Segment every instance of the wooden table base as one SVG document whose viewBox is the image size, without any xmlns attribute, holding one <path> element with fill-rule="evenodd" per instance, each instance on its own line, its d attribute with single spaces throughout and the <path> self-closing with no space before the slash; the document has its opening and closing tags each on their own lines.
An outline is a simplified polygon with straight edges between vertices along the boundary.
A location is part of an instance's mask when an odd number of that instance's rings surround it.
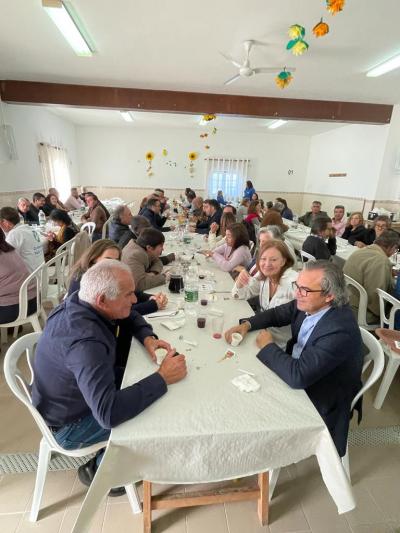
<svg viewBox="0 0 400 533">
<path fill-rule="evenodd" d="M 143 529 L 144 533 L 151 533 L 152 525 L 152 510 L 163 509 L 179 508 L 239 501 L 257 500 L 258 515 L 261 525 L 268 525 L 269 497 L 269 473 L 265 472 L 258 474 L 258 487 L 229 487 L 218 489 L 181 494 L 176 494 L 152 496 L 152 483 L 147 481 L 143 481 Z"/>
</svg>

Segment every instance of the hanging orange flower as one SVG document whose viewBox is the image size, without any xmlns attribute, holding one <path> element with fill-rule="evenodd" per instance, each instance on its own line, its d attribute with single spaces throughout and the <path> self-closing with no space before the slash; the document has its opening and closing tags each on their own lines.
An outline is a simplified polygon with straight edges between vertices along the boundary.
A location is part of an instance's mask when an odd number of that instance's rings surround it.
<svg viewBox="0 0 400 533">
<path fill-rule="evenodd" d="M 320 22 L 315 25 L 312 31 L 313 33 L 317 38 L 326 35 L 329 31 L 329 27 L 327 23 L 323 22 L 323 19 L 321 18 Z"/>
<path fill-rule="evenodd" d="M 344 4 L 345 4 L 345 0 L 326 0 L 327 8 L 328 11 L 333 15 L 343 10 Z"/>
</svg>

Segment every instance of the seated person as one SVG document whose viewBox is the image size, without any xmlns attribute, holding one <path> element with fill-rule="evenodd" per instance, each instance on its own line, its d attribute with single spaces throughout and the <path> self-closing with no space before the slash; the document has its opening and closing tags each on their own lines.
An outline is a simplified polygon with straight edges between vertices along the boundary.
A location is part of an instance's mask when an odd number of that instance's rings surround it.
<svg viewBox="0 0 400 533">
<path fill-rule="evenodd" d="M 345 215 L 345 207 L 342 205 L 336 205 L 334 208 L 334 215 L 332 219 L 332 227 L 335 229 L 336 233 L 336 237 L 342 237 L 342 236 L 347 224 L 347 221 Z"/>
<path fill-rule="evenodd" d="M 246 228 L 240 223 L 235 223 L 226 228 L 225 239 L 226 243 L 214 249 L 214 251 L 210 250 L 205 251 L 205 255 L 213 258 L 221 270 L 228 272 L 233 271 L 235 267 L 239 265 L 248 266 L 252 259 L 249 247 L 249 238 Z"/>
<path fill-rule="evenodd" d="M 189 215 L 191 219 L 192 220 L 197 222 L 198 220 L 202 221 L 204 216 L 203 209 L 203 198 L 199 196 L 195 196 L 197 197 L 194 197 L 191 203 L 191 207 L 189 210 Z M 191 198 L 190 194 L 189 192 L 188 198 Z"/>
<path fill-rule="evenodd" d="M 107 440 L 111 429 L 136 416 L 167 392 L 167 385 L 180 381 L 186 374 L 185 356 L 181 355 L 174 357 L 175 351 L 167 342 L 155 339 L 150 326 L 137 337 L 147 350 L 151 358 L 155 360 L 155 349 L 162 346 L 168 350 L 165 360 L 157 371 L 134 384 L 120 390 L 121 381 L 129 353 L 133 332 L 130 306 L 136 302 L 134 281 L 128 267 L 117 261 L 103 261 L 89 269 L 82 277 L 80 290 L 63 301 L 49 317 L 36 349 L 34 364 L 34 379 L 32 387 L 32 401 L 48 425 L 59 445 L 66 449 L 74 449 Z M 96 461 L 92 460 L 81 467 L 78 472 L 79 479 L 88 486 L 95 475 Z"/>
<path fill-rule="evenodd" d="M 42 210 L 47 217 L 49 215 L 49 211 L 46 212 L 45 203 L 46 200 L 44 194 L 37 192 L 33 194 L 33 195 L 29 210 L 26 214 L 26 221 L 30 224 L 35 224 L 39 225 L 39 211 Z"/>
<path fill-rule="evenodd" d="M 24 223 L 29 224 L 31 221 L 29 219 L 30 201 L 26 198 L 22 197 L 18 199 L 17 204 L 17 210 L 19 215 L 23 217 Z"/>
<path fill-rule="evenodd" d="M 100 200 L 101 199 L 97 199 L 98 204 L 103 210 L 106 216 L 106 220 L 110 218 L 110 214 L 106 207 L 105 206 Z M 89 196 L 93 196 L 98 197 L 92 192 L 88 191 L 82 194 L 84 199 L 85 205 L 89 206 L 89 204 L 87 202 L 87 197 Z"/>
<path fill-rule="evenodd" d="M 223 195 L 223 191 L 222 190 L 218 190 L 217 194 L 217 198 L 216 199 L 219 204 L 223 206 L 224 204 L 225 206 L 227 202 L 225 200 Z"/>
<path fill-rule="evenodd" d="M 392 286 L 392 266 L 389 257 L 399 249 L 400 237 L 396 231 L 390 229 L 384 231 L 380 236 L 376 238 L 374 244 L 368 246 L 359 250 L 354 251 L 346 261 L 343 268 L 344 273 L 352 278 L 363 286 L 367 293 L 368 298 L 367 309 L 367 323 L 374 324 L 379 323 L 380 319 L 380 312 L 379 299 L 376 289 L 379 288 L 387 292 L 391 292 Z M 356 314 L 358 312 L 359 296 L 350 286 L 349 288 L 351 294 L 350 299 L 351 306 Z"/>
<path fill-rule="evenodd" d="M 311 211 L 307 212 L 303 216 L 299 217 L 299 221 L 300 223 L 305 225 L 306 226 L 311 227 L 312 223 L 314 219 L 320 216 L 327 218 L 329 218 L 326 212 L 325 211 L 321 211 L 321 205 L 322 205 L 320 201 L 313 201 L 311 207 Z"/>
<path fill-rule="evenodd" d="M 79 231 L 68 214 L 65 210 L 53 209 L 50 214 L 49 218 L 59 229 L 57 233 L 51 232 L 47 233 L 48 245 L 48 249 L 46 255 L 46 261 L 53 258 L 58 248 L 76 236 Z"/>
<path fill-rule="evenodd" d="M 219 225 L 222 214 L 222 210 L 218 202 L 214 199 L 206 199 L 203 204 L 203 210 L 207 218 L 203 221 L 198 221 L 196 225 L 195 232 L 201 234 L 208 234 L 210 230 L 211 224 L 214 222 Z"/>
<path fill-rule="evenodd" d="M 0 228 L 0 324 L 6 324 L 17 319 L 19 312 L 19 293 L 21 286 L 30 273 L 14 247 L 6 242 L 4 232 Z M 36 285 L 34 284 L 27 289 L 28 299 L 28 308 L 27 312 L 28 316 L 32 314 L 36 311 Z"/>
<path fill-rule="evenodd" d="M 166 280 L 166 276 L 163 272 L 163 264 L 160 259 L 162 253 L 165 240 L 163 233 L 153 228 L 148 228 L 141 231 L 136 241 L 130 240 L 126 246 L 122 249 L 122 262 L 129 266 L 135 281 L 137 289 L 141 291 L 161 285 L 165 284 Z"/>
<path fill-rule="evenodd" d="M 21 258 L 25 263 L 30 273 L 37 269 L 44 261 L 43 247 L 39 237 L 36 231 L 28 225 L 20 223 L 20 219 L 17 210 L 11 207 L 4 207 L 0 209 L 0 227 L 6 235 L 6 241 L 15 248 Z"/>
<path fill-rule="evenodd" d="M 342 236 L 343 239 L 347 240 L 350 244 L 354 246 L 358 242 L 365 243 L 366 229 L 364 225 L 364 221 L 363 216 L 361 212 L 353 212 L 350 217 Z"/>
<path fill-rule="evenodd" d="M 243 198 L 237 210 L 236 216 L 237 222 L 242 222 L 246 217 L 248 214 L 248 208 L 250 204 L 250 199 L 248 198 Z"/>
<path fill-rule="evenodd" d="M 259 200 L 252 200 L 249 205 L 248 209 L 248 213 L 244 220 L 248 222 L 250 222 L 258 226 L 260 225 L 261 219 L 261 205 Z"/>
<path fill-rule="evenodd" d="M 314 220 L 311 226 L 311 233 L 305 240 L 302 246 L 302 250 L 314 256 L 317 260 L 322 259 L 329 260 L 332 256 L 336 254 L 336 240 L 332 226 L 332 221 L 328 218 L 323 218 L 321 217 Z M 326 238 L 328 242 L 325 242 Z"/>
<path fill-rule="evenodd" d="M 170 207 L 168 204 L 168 199 L 165 195 L 165 191 L 163 189 L 157 188 L 154 191 L 154 192 L 158 197 L 160 201 L 160 205 L 161 207 L 160 212 L 163 213 L 169 209 Z"/>
<path fill-rule="evenodd" d="M 281 230 L 282 234 L 288 231 L 289 227 L 285 224 L 284 223 L 281 214 L 276 211 L 277 210 L 271 209 L 269 209 L 263 217 L 261 223 L 261 227 L 269 226 L 271 225 L 278 226 Z"/>
<path fill-rule="evenodd" d="M 374 219 L 372 228 L 367 228 L 365 232 L 365 237 L 364 242 L 356 241 L 355 245 L 361 248 L 374 243 L 375 239 L 381 235 L 386 230 L 391 228 L 391 221 L 389 217 L 384 215 L 380 215 Z"/>
<path fill-rule="evenodd" d="M 87 205 L 89 209 L 81 218 L 82 222 L 95 222 L 95 227 L 94 231 L 92 235 L 92 242 L 102 238 L 102 233 L 103 227 L 108 217 L 105 211 L 101 205 L 98 198 L 95 194 L 91 193 L 85 193 L 85 198 Z"/>
<path fill-rule="evenodd" d="M 167 217 L 160 215 L 161 209 L 161 204 L 159 198 L 152 198 L 148 200 L 145 209 L 144 207 L 140 213 L 140 215 L 148 219 L 152 227 L 157 230 L 164 232 L 171 231 L 174 227 L 164 227 L 165 222 L 167 221 Z"/>
<path fill-rule="evenodd" d="M 46 196 L 44 209 L 47 216 L 49 216 L 54 209 L 66 211 L 67 210 L 60 206 L 62 205 L 58 202 L 58 197 L 54 194 L 50 194 Z"/>
<path fill-rule="evenodd" d="M 115 242 L 108 239 L 101 239 L 92 244 L 75 264 L 71 271 L 69 282 L 68 296 L 80 289 L 80 282 L 84 273 L 95 264 L 103 260 L 108 259 L 121 260 L 121 249 L 117 246 Z M 165 308 L 168 302 L 168 298 L 162 292 L 152 295 L 137 290 L 135 293 L 137 301 L 131 308 L 141 315 L 149 314 Z"/>
<path fill-rule="evenodd" d="M 237 211 L 234 205 L 230 204 L 226 204 L 223 208 L 222 214 L 223 213 L 232 213 L 235 217 L 236 219 Z"/>
<path fill-rule="evenodd" d="M 259 301 L 259 308 L 262 311 L 284 304 L 294 299 L 294 295 L 293 282 L 297 280 L 298 273 L 292 269 L 294 262 L 285 244 L 280 240 L 275 240 L 271 239 L 263 244 L 257 256 L 257 272 L 253 277 L 245 270 L 241 271 L 232 290 L 233 297 L 248 300 L 258 295 Z M 290 328 L 286 326 L 281 328 L 270 329 L 276 341 L 279 346 L 285 346 L 291 335 Z"/>
<path fill-rule="evenodd" d="M 59 207 L 57 208 L 67 211 L 67 209 L 60 199 L 60 195 L 57 189 L 55 188 L 49 188 L 49 195 L 55 195 L 57 199 L 57 204 Z"/>
<path fill-rule="evenodd" d="M 292 210 L 288 207 L 287 202 L 284 198 L 280 197 L 276 198 L 275 208 L 278 202 L 279 203 L 283 205 L 283 209 L 279 209 L 279 211 L 282 217 L 288 220 L 293 220 L 293 214 Z"/>
<path fill-rule="evenodd" d="M 70 191 L 71 193 L 65 203 L 65 207 L 68 211 L 77 210 L 81 209 L 81 208 L 85 207 L 85 203 L 84 202 L 80 197 L 78 191 L 76 187 L 72 187 Z"/>
<path fill-rule="evenodd" d="M 225 237 L 226 231 L 228 227 L 236 222 L 235 216 L 231 213 L 223 213 L 220 222 L 220 226 L 216 223 L 212 223 L 210 229 L 208 236 L 208 244 L 210 250 L 214 250 L 216 247 L 226 243 Z"/>
<path fill-rule="evenodd" d="M 363 363 L 361 334 L 357 322 L 349 305 L 344 277 L 339 268 L 330 261 L 316 261 L 305 264 L 295 283 L 295 300 L 285 304 L 241 320 L 241 324 L 230 329 L 225 333 L 226 341 L 230 343 L 232 333 L 237 332 L 245 336 L 252 330 L 262 330 L 255 339 L 259 350 L 257 358 L 291 387 L 297 389 L 304 389 L 327 426 L 338 452 L 342 458 L 346 452 L 348 431 L 351 414 L 350 409 L 353 398 L 361 388 L 361 375 Z M 270 331 L 264 328 L 287 326 L 291 325 L 293 336 L 283 351 L 276 343 Z"/>
<path fill-rule="evenodd" d="M 109 224 L 109 238 L 114 241 L 122 248 L 120 244 L 121 240 L 124 243 L 131 232 L 130 227 L 129 227 L 132 221 L 132 213 L 128 206 L 124 205 L 120 205 L 115 208 L 113 213 L 111 221 Z"/>
<path fill-rule="evenodd" d="M 136 215 L 132 217 L 131 222 L 129 226 L 130 231 L 125 233 L 120 239 L 118 245 L 122 250 L 130 240 L 136 241 L 137 237 L 142 230 L 143 229 L 152 227 L 148 219 L 140 215 Z"/>
</svg>

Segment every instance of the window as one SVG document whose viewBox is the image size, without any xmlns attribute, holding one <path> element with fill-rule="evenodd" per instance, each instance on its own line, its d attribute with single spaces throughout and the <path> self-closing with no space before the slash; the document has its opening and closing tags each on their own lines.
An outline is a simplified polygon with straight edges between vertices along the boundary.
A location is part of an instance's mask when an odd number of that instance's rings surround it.
<svg viewBox="0 0 400 533">
<path fill-rule="evenodd" d="M 46 191 L 52 187 L 57 189 L 60 195 L 61 200 L 65 199 L 70 195 L 71 182 L 69 170 L 69 165 L 67 153 L 65 149 L 45 143 L 39 143 L 38 147 L 40 164 L 42 172 L 44 187 Z"/>
<path fill-rule="evenodd" d="M 226 201 L 238 201 L 242 198 L 245 182 L 248 178 L 248 169 L 250 161 L 246 159 L 214 158 L 208 158 L 206 161 L 206 189 L 208 198 L 216 198 L 219 190 L 222 190 Z"/>
</svg>

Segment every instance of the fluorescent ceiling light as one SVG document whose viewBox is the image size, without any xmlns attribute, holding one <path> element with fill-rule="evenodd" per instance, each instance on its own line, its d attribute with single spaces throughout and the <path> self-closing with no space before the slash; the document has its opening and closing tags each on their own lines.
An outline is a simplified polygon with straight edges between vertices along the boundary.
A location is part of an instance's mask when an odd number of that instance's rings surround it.
<svg viewBox="0 0 400 533">
<path fill-rule="evenodd" d="M 367 77 L 377 77 L 387 73 L 400 67 L 400 54 L 396 56 L 395 56 L 381 64 L 375 67 L 367 72 Z"/>
<path fill-rule="evenodd" d="M 60 0 L 42 0 L 42 5 L 50 17 L 78 56 L 92 57 L 94 49 L 90 42 L 81 22 L 69 2 L 65 2 Z"/>
<path fill-rule="evenodd" d="M 278 120 L 276 120 L 269 125 L 268 126 L 269 129 L 275 129 L 287 123 L 289 121 L 280 119 Z"/>
<path fill-rule="evenodd" d="M 127 122 L 133 122 L 133 118 L 130 112 L 128 111 L 119 111 L 119 112 L 123 119 Z"/>
</svg>

